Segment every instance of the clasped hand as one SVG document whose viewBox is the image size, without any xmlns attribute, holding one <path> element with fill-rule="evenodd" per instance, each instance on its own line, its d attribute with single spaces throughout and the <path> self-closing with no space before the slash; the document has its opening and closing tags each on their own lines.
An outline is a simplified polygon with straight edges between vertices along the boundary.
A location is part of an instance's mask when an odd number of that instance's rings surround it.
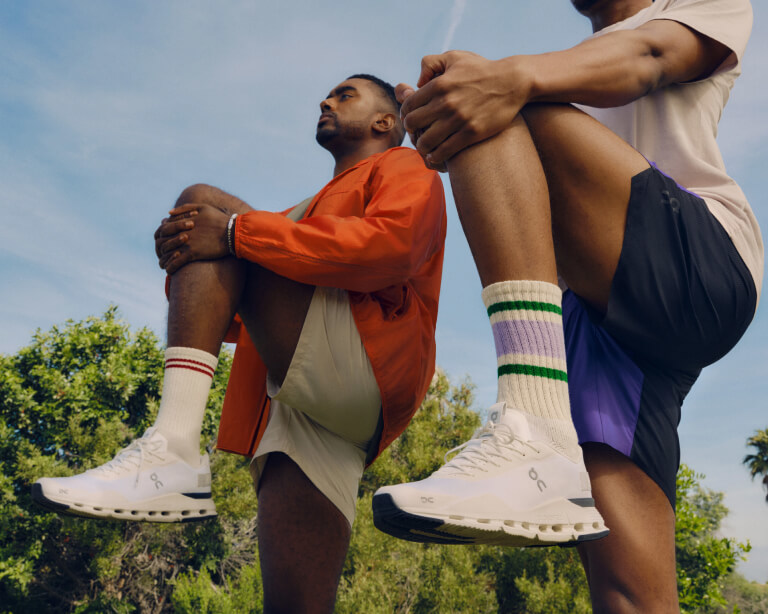
<svg viewBox="0 0 768 614">
<path fill-rule="evenodd" d="M 514 64 L 507 60 L 491 61 L 471 52 L 451 51 L 446 53 L 423 57 L 417 91 L 407 84 L 399 84 L 396 89 L 398 100 L 402 103 L 401 112 L 405 127 L 415 147 L 424 158 L 428 167 L 438 170 L 445 170 L 445 162 L 465 148 L 499 133 L 508 127 L 526 102 L 529 91 L 523 80 L 512 76 Z"/>
<path fill-rule="evenodd" d="M 212 186 L 198 185 L 187 189 L 182 193 L 168 217 L 163 219 L 154 234 L 156 255 L 159 259 L 159 266 L 171 275 L 188 263 L 200 260 L 213 260 L 229 255 L 226 235 L 228 222 L 233 212 L 227 206 L 226 197 L 234 198 Z"/>
</svg>

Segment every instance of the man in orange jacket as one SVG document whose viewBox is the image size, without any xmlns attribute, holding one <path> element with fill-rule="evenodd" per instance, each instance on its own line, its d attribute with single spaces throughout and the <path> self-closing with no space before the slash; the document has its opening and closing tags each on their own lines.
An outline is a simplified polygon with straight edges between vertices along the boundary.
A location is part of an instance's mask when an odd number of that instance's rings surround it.
<svg viewBox="0 0 768 614">
<path fill-rule="evenodd" d="M 40 478 L 32 488 L 36 501 L 60 512 L 87 516 L 172 522 L 214 516 L 208 457 L 200 456 L 199 439 L 207 397 L 222 340 L 238 342 L 221 419 L 218 448 L 253 456 L 251 469 L 259 497 L 259 548 L 267 611 L 331 611 L 349 541 L 358 484 L 365 466 L 403 430 L 422 400 L 434 371 L 436 322 L 446 227 L 445 204 L 441 181 L 413 149 L 399 147 L 404 135 L 393 87 L 373 76 L 358 74 L 340 83 L 323 101 L 315 139 L 335 158 L 334 177 L 315 197 L 282 214 L 255 210 L 234 196 L 204 184 L 187 188 L 154 235 L 160 265 L 168 274 L 169 319 L 163 395 L 156 423 L 106 465 L 69 478 Z"/>
</svg>

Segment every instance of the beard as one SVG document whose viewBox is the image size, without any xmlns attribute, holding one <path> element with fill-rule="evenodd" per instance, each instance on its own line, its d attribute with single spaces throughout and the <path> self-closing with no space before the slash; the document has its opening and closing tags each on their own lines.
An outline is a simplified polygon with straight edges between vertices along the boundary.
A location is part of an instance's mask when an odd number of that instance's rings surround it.
<svg viewBox="0 0 768 614">
<path fill-rule="evenodd" d="M 316 133 L 316 140 L 318 144 L 327 149 L 337 143 L 347 143 L 360 140 L 365 136 L 367 125 L 365 122 L 353 121 L 345 122 L 341 122 L 335 117 L 330 120 L 326 121 L 322 126 L 318 126 Z"/>
<path fill-rule="evenodd" d="M 322 126 L 318 126 L 315 137 L 318 144 L 322 146 L 331 141 L 337 136 L 338 130 L 335 124 L 331 125 L 327 125 L 332 122 L 327 122 Z"/>
<path fill-rule="evenodd" d="M 571 0 L 572 4 L 577 11 L 581 13 L 587 13 L 597 4 L 602 0 Z"/>
</svg>

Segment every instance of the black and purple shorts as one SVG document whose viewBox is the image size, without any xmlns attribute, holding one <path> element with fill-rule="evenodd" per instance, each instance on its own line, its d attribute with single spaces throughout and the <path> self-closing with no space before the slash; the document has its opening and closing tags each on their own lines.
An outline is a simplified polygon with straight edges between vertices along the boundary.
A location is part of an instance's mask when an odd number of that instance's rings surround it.
<svg viewBox="0 0 768 614">
<path fill-rule="evenodd" d="M 568 290 L 562 298 L 572 416 L 581 442 L 603 442 L 630 458 L 659 485 L 675 508 L 675 482 L 681 456 L 677 432 L 683 400 L 702 369 L 725 355 L 743 334 L 755 314 L 757 295 L 752 277 L 727 234 L 700 197 L 685 190 L 653 166 L 633 177 L 623 246 L 604 317 Z"/>
</svg>

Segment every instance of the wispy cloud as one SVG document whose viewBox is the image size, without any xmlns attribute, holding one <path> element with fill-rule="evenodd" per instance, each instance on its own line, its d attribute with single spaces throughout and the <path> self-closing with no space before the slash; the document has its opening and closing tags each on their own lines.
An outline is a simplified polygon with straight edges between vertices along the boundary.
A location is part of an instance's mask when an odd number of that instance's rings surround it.
<svg viewBox="0 0 768 614">
<path fill-rule="evenodd" d="M 449 26 L 440 52 L 448 51 L 451 47 L 455 33 L 462 20 L 466 4 L 466 0 L 454 0 L 451 10 Z"/>
</svg>

